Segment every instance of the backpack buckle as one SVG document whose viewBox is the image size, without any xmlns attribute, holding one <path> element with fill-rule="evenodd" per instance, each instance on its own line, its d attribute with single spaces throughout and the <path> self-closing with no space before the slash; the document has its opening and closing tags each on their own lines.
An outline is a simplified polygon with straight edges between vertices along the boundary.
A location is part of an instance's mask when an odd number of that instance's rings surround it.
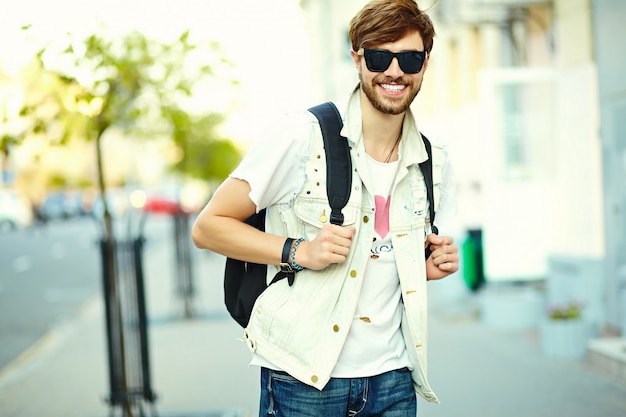
<svg viewBox="0 0 626 417">
<path fill-rule="evenodd" d="M 333 210 L 330 215 L 330 223 L 332 224 L 339 225 L 343 225 L 344 220 L 344 216 L 342 212 L 340 211 L 336 212 Z"/>
</svg>

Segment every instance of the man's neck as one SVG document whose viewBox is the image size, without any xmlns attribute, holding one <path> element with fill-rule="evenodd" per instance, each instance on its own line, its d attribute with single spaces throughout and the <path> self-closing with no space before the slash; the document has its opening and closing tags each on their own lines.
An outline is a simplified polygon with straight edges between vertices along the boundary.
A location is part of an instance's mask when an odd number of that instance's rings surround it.
<svg viewBox="0 0 626 417">
<path fill-rule="evenodd" d="M 361 101 L 362 123 L 362 131 L 365 148 L 367 153 L 375 159 L 380 159 L 381 155 L 386 154 L 396 142 L 401 134 L 405 113 L 397 115 L 385 114 L 374 108 L 368 99 L 362 94 Z"/>
</svg>

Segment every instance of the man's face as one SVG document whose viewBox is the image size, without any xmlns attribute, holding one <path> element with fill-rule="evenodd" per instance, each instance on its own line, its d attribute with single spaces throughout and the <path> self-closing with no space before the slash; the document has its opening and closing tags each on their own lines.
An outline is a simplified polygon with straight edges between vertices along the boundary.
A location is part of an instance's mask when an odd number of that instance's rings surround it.
<svg viewBox="0 0 626 417">
<path fill-rule="evenodd" d="M 402 70 L 396 57 L 393 58 L 388 68 L 382 72 L 375 72 L 368 70 L 364 57 L 353 51 L 352 56 L 358 71 L 362 90 L 375 109 L 383 113 L 396 115 L 404 113 L 408 109 L 421 87 L 423 76 L 428 64 L 429 55 L 426 55 L 423 66 L 419 72 L 414 74 L 406 73 Z M 417 32 L 413 32 L 394 42 L 380 44 L 372 47 L 372 49 L 380 49 L 389 51 L 393 53 L 408 51 L 425 51 L 421 35 Z"/>
</svg>

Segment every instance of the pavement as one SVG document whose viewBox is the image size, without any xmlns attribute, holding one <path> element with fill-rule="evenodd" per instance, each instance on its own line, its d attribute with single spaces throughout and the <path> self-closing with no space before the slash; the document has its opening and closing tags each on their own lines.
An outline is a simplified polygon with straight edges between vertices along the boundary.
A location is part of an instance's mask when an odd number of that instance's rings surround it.
<svg viewBox="0 0 626 417">
<path fill-rule="evenodd" d="M 441 400 L 441 404 L 431 404 L 419 400 L 419 417 L 502 417 L 626 417 L 626 385 L 623 380 L 599 370 L 584 359 L 555 359 L 542 354 L 537 330 L 506 330 L 489 328 L 481 322 L 476 309 L 477 301 L 474 296 L 461 290 L 461 277 L 453 276 L 441 282 L 432 283 L 432 311 L 429 328 L 429 371 L 431 384 Z M 145 284 L 149 322 L 149 352 L 152 386 L 157 395 L 157 401 L 143 410 L 141 415 L 168 417 L 238 417 L 258 415 L 258 369 L 248 366 L 249 352 L 241 340 L 241 329 L 227 314 L 222 302 L 222 276 L 224 257 L 193 248 L 196 292 L 193 317 L 185 319 L 182 304 L 176 294 L 173 242 L 166 240 L 151 241 L 149 237 L 144 254 Z M 87 302 L 76 317 L 56 327 L 0 372 L 0 417 L 96 417 L 122 414 L 118 407 L 111 409 L 104 400 L 108 393 L 108 371 L 103 303 L 100 295 Z"/>
</svg>

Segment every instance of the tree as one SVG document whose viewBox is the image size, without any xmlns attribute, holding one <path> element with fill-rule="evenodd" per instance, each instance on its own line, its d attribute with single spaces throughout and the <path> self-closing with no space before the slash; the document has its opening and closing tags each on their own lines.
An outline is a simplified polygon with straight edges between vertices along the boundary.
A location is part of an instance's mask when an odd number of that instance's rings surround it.
<svg viewBox="0 0 626 417">
<path fill-rule="evenodd" d="M 103 227 L 106 240 L 113 240 L 112 218 L 105 197 L 107 187 L 102 154 L 102 138 L 109 129 L 115 128 L 138 137 L 170 137 L 182 152 L 182 158 L 171 168 L 184 175 L 211 180 L 223 179 L 241 157 L 233 142 L 219 136 L 218 128 L 224 118 L 224 114 L 199 108 L 195 90 L 202 87 L 204 95 L 209 95 L 211 82 L 228 83 L 235 87 L 237 82 L 219 75 L 219 70 L 230 65 L 223 57 L 218 44 L 213 43 L 202 48 L 191 42 L 189 32 L 184 32 L 172 43 L 155 42 L 135 31 L 117 39 L 110 39 L 94 34 L 79 42 L 70 37 L 64 45 L 51 44 L 40 50 L 29 69 L 33 83 L 29 84 L 24 105 L 20 111 L 23 127 L 18 134 L 0 136 L 0 149 L 7 152 L 11 144 L 19 143 L 33 136 L 45 136 L 51 143 L 63 145 L 72 140 L 89 140 L 95 143 L 97 159 L 97 182 L 104 208 Z"/>
<path fill-rule="evenodd" d="M 117 287 L 116 256 L 113 222 L 106 198 L 107 187 L 103 163 L 102 142 L 105 133 L 113 128 L 134 136 L 149 137 L 170 137 L 181 151 L 182 157 L 174 164 L 173 169 L 186 175 L 199 177 L 207 180 L 224 178 L 237 162 L 240 156 L 235 146 L 229 140 L 219 137 L 217 129 L 224 117 L 221 113 L 199 110 L 193 99 L 196 88 L 204 88 L 219 77 L 216 71 L 228 62 L 221 57 L 218 45 L 214 44 L 207 49 L 202 49 L 191 43 L 187 31 L 170 44 L 151 41 L 141 34 L 134 32 L 118 39 L 106 39 L 94 34 L 76 43 L 70 38 L 66 46 L 50 45 L 40 50 L 29 69 L 33 82 L 28 84 L 17 132 L 0 134 L 0 151 L 8 152 L 11 146 L 36 137 L 45 138 L 52 143 L 62 145 L 73 140 L 86 140 L 95 142 L 97 161 L 97 181 L 104 208 L 102 250 L 103 272 L 106 284 L 107 329 L 110 355 L 116 356 L 114 378 L 121 386 L 115 389 L 127 394 L 125 349 L 120 292 Z M 133 404 L 129 395 L 120 395 L 119 401 L 125 416 L 133 416 Z M 143 393 L 145 399 L 152 400 L 152 392 Z M 225 80 L 234 85 L 234 80 Z"/>
</svg>

